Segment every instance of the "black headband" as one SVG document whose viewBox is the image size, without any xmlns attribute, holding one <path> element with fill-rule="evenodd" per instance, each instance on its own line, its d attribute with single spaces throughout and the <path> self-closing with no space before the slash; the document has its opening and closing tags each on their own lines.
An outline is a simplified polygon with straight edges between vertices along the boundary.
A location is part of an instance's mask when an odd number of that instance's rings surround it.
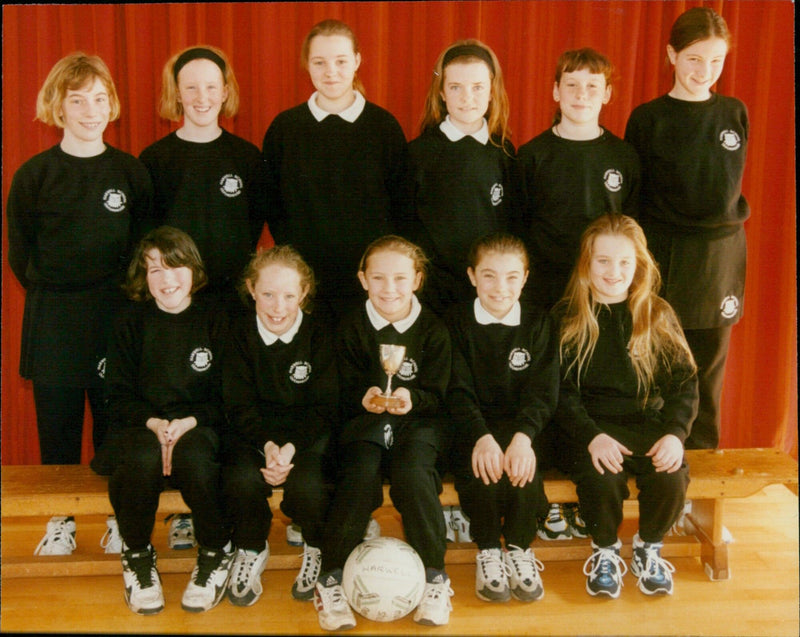
<svg viewBox="0 0 800 637">
<path fill-rule="evenodd" d="M 485 62 L 493 75 L 495 74 L 494 64 L 490 53 L 485 48 L 475 45 L 460 45 L 450 48 L 445 54 L 442 63 L 442 69 L 446 68 L 447 65 L 455 59 L 461 57 L 476 57 Z"/>
<path fill-rule="evenodd" d="M 198 59 L 207 59 L 213 62 L 219 67 L 222 72 L 224 77 L 226 65 L 223 59 L 216 53 L 209 49 L 201 47 L 195 47 L 186 51 L 179 56 L 173 67 L 173 75 L 177 84 L 179 71 L 189 62 Z"/>
</svg>

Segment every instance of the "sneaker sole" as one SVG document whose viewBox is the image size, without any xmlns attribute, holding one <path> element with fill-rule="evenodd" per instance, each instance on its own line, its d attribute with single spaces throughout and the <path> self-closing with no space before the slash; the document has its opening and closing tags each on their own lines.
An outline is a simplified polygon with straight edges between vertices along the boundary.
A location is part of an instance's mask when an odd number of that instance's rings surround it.
<svg viewBox="0 0 800 637">
<path fill-rule="evenodd" d="M 144 615 L 152 615 L 157 614 L 164 610 L 164 606 L 154 609 L 142 609 L 134 610 L 132 607 L 131 609 L 135 614 Z"/>
<path fill-rule="evenodd" d="M 135 608 L 131 605 L 129 600 L 127 596 L 125 596 L 126 603 L 131 611 L 136 614 L 143 615 L 153 615 L 158 613 L 164 610 L 165 606 L 163 604 L 156 608 Z"/>
<path fill-rule="evenodd" d="M 491 596 L 484 595 L 480 592 L 476 590 L 476 596 L 483 601 L 495 603 L 504 603 L 510 601 L 512 595 L 509 590 L 507 596 L 489 597 Z"/>
<path fill-rule="evenodd" d="M 315 588 L 311 588 L 310 590 L 304 592 L 297 589 L 296 585 L 293 585 L 291 592 L 293 598 L 300 601 L 313 601 L 314 597 L 314 592 Z"/>
<path fill-rule="evenodd" d="M 545 590 L 541 589 L 538 594 L 533 594 L 526 592 L 522 595 L 518 593 L 512 589 L 511 592 L 512 597 L 517 600 L 523 602 L 531 602 L 541 600 L 544 596 L 544 591 Z"/>
<path fill-rule="evenodd" d="M 320 627 L 324 630 L 328 631 L 333 632 L 348 630 L 352 629 L 356 627 L 356 623 L 348 623 L 336 626 L 327 626 L 329 627 L 323 626 L 320 622 Z"/>
<path fill-rule="evenodd" d="M 537 530 L 537 536 L 541 539 L 548 541 L 555 541 L 568 540 L 572 539 L 572 535 L 565 533 L 560 533 L 553 535 L 551 535 L 545 531 Z"/>
<path fill-rule="evenodd" d="M 661 588 L 654 590 L 650 590 L 640 585 L 638 587 L 641 592 L 649 596 L 658 595 L 672 595 L 672 590 L 669 590 Z"/>
<path fill-rule="evenodd" d="M 246 606 L 251 606 L 257 602 L 261 598 L 261 593 L 256 594 L 251 588 L 245 595 L 235 595 L 229 587 L 225 592 L 225 597 L 227 597 L 229 602 L 235 606 L 245 607 Z"/>
<path fill-rule="evenodd" d="M 604 590 L 594 591 L 590 588 L 587 581 L 586 587 L 586 591 L 593 597 L 602 596 L 606 596 L 612 599 L 617 599 L 620 595 L 621 590 L 617 590 L 615 594 L 609 591 Z"/>
<path fill-rule="evenodd" d="M 182 609 L 188 612 L 195 613 L 200 613 L 205 612 L 214 608 L 220 603 L 227 592 L 227 586 L 225 586 L 220 593 L 218 593 L 214 600 L 212 604 L 207 607 L 193 607 L 185 605 L 182 601 L 181 605 Z"/>
<path fill-rule="evenodd" d="M 419 619 L 419 620 L 415 618 L 414 621 L 418 624 L 428 626 L 439 626 L 448 625 L 448 620 L 442 623 L 438 623 L 430 619 L 424 618 Z"/>
</svg>

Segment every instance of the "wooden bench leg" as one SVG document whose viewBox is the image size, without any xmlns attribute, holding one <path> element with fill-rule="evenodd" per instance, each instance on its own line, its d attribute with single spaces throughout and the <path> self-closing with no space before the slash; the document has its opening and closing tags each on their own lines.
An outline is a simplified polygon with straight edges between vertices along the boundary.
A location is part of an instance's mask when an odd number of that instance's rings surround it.
<svg viewBox="0 0 800 637">
<path fill-rule="evenodd" d="M 731 576 L 728 564 L 728 548 L 723 538 L 723 498 L 717 499 L 698 499 L 692 500 L 692 510 L 687 516 L 690 529 L 702 543 L 701 558 L 706 572 L 711 581 L 729 580 Z"/>
</svg>

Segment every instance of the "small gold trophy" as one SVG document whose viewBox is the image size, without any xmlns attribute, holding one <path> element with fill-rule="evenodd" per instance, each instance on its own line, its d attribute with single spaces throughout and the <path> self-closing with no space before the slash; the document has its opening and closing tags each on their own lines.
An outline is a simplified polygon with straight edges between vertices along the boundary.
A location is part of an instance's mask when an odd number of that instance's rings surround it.
<svg viewBox="0 0 800 637">
<path fill-rule="evenodd" d="M 392 378 L 398 371 L 403 362 L 406 351 L 406 347 L 402 345 L 381 344 L 379 352 L 382 366 L 387 375 L 388 379 L 386 391 L 382 394 L 372 398 L 372 403 L 387 408 L 391 408 L 398 407 L 401 403 L 400 399 L 391 395 L 391 382 Z"/>
</svg>

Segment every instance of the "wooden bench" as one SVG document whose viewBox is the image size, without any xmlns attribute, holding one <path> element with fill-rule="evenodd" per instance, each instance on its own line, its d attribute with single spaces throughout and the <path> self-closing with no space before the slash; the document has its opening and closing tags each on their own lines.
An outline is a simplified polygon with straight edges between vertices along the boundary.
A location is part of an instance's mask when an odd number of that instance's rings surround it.
<svg viewBox="0 0 800 637">
<path fill-rule="evenodd" d="M 119 555 L 105 555 L 97 542 L 88 543 L 81 540 L 81 516 L 105 516 L 113 513 L 107 494 L 107 478 L 96 475 L 87 465 L 34 465 L 2 467 L 2 577 L 17 577 L 120 573 Z M 727 546 L 723 534 L 724 499 L 751 496 L 770 484 L 783 483 L 796 494 L 798 487 L 798 463 L 787 454 L 773 449 L 731 449 L 727 450 L 691 450 L 686 453 L 691 479 L 687 496 L 693 503 L 684 525 L 689 534 L 682 536 L 667 536 L 662 554 L 666 557 L 700 557 L 711 580 L 724 580 L 730 577 Z M 69 556 L 34 556 L 33 551 L 44 530 L 43 520 L 35 527 L 24 527 L 24 519 L 57 515 L 75 515 L 79 530 L 79 550 Z M 537 556 L 541 560 L 584 560 L 592 553 L 588 538 L 534 544 Z M 574 484 L 563 475 L 552 472 L 545 475 L 545 490 L 550 502 L 577 502 Z M 194 564 L 194 551 L 159 551 L 159 567 L 162 572 L 189 572 Z M 268 568 L 300 568 L 301 549 L 272 543 Z M 456 543 L 448 546 L 446 563 L 468 563 L 474 561 L 476 549 L 474 543 Z M 178 491 L 168 490 L 160 495 L 159 514 L 189 512 Z M 443 506 L 458 505 L 458 497 L 452 483 L 446 481 L 440 499 Z M 630 557 L 632 535 L 636 529 L 635 523 L 631 529 L 622 529 L 623 556 Z M 632 479 L 629 484 L 631 494 L 625 510 L 638 514 L 636 485 Z M 278 520 L 282 489 L 276 489 L 269 503 Z M 391 507 L 389 488 L 384 486 L 384 507 Z"/>
</svg>

